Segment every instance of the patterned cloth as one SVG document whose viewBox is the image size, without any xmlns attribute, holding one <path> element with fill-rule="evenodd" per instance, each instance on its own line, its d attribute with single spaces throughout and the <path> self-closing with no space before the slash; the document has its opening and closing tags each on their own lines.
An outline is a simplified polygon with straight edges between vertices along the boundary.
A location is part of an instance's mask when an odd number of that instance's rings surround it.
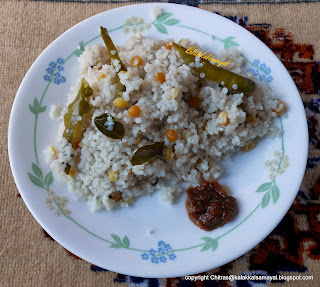
<svg viewBox="0 0 320 287">
<path fill-rule="evenodd" d="M 2 136 L 0 140 L 1 169 L 0 184 L 1 215 L 0 220 L 0 286 L 129 286 L 223 286 L 320 286 L 320 164 L 320 31 L 318 21 L 319 1 L 284 0 L 254 1 L 247 0 L 237 1 L 226 0 L 210 1 L 173 0 L 168 2 L 181 3 L 199 7 L 224 16 L 246 28 L 270 47 L 283 63 L 294 80 L 300 92 L 307 113 L 310 140 L 309 147 L 309 155 L 305 177 L 297 197 L 292 206 L 276 229 L 260 244 L 240 258 L 221 267 L 202 274 L 229 275 L 312 275 L 314 280 L 288 282 L 281 280 L 276 282 L 211 280 L 191 282 L 184 278 L 156 279 L 139 278 L 114 273 L 89 264 L 64 249 L 47 235 L 32 217 L 21 199 L 15 196 L 18 192 L 14 184 L 7 157 L 7 128 L 11 106 L 16 92 L 23 77 L 40 52 L 60 34 L 78 22 L 90 16 L 106 10 L 131 3 L 131 1 L 89 0 L 57 0 L 19 1 L 9 0 L 1 3 L 0 20 L 0 52 L 1 66 L 0 71 L 1 103 L 0 124 Z M 282 1 L 282 5 L 270 4 Z M 244 3 L 260 3 L 247 5 Z"/>
</svg>

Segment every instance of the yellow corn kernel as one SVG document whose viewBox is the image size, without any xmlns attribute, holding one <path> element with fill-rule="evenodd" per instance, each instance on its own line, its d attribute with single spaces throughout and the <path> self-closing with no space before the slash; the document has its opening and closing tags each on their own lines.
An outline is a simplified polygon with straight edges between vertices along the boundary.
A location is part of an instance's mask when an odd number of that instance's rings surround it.
<svg viewBox="0 0 320 287">
<path fill-rule="evenodd" d="M 246 122 L 256 122 L 257 118 L 255 115 L 247 114 L 246 115 Z"/>
<path fill-rule="evenodd" d="M 218 116 L 218 120 L 220 124 L 226 126 L 224 125 L 228 125 L 230 120 L 229 119 L 226 112 L 222 111 L 224 112 L 220 112 Z"/>
<path fill-rule="evenodd" d="M 279 116 L 284 113 L 286 106 L 285 108 L 285 103 L 283 101 L 279 101 L 277 105 L 277 108 L 274 110 L 272 111 L 274 112 Z"/>
<path fill-rule="evenodd" d="M 127 72 L 122 70 L 118 73 L 122 73 L 125 74 Z"/>
<path fill-rule="evenodd" d="M 51 149 L 53 153 L 53 157 L 56 157 L 57 155 L 56 149 L 52 146 L 50 146 Z"/>
<path fill-rule="evenodd" d="M 184 129 L 181 133 L 181 138 L 186 141 L 188 140 L 188 138 L 192 136 L 192 132 L 190 130 L 186 129 Z"/>
<path fill-rule="evenodd" d="M 113 182 L 118 180 L 119 178 L 119 172 L 117 171 L 113 172 L 112 171 L 109 175 L 110 182 L 111 180 Z"/>
<path fill-rule="evenodd" d="M 179 90 L 177 88 L 173 88 L 172 90 L 171 88 L 170 95 L 170 99 L 173 99 L 177 97 L 179 93 Z"/>
<path fill-rule="evenodd" d="M 113 105 L 117 108 L 123 108 L 123 109 L 127 107 L 128 106 L 128 102 L 126 101 L 122 98 L 117 98 L 113 101 Z"/>
<path fill-rule="evenodd" d="M 139 133 L 136 138 L 136 144 L 138 145 L 141 141 L 143 137 L 141 133 Z"/>
<path fill-rule="evenodd" d="M 101 78 L 106 78 L 106 75 L 103 73 L 102 72 Z"/>
<path fill-rule="evenodd" d="M 71 167 L 71 168 L 68 175 L 72 177 L 74 177 L 74 168 Z"/>
<path fill-rule="evenodd" d="M 172 153 L 171 149 L 167 148 L 165 148 L 163 153 L 163 157 L 165 161 L 169 161 L 171 157 Z"/>
<path fill-rule="evenodd" d="M 252 140 L 250 141 L 248 141 L 241 149 L 246 152 L 250 151 L 255 148 L 256 144 L 256 142 Z"/>
</svg>

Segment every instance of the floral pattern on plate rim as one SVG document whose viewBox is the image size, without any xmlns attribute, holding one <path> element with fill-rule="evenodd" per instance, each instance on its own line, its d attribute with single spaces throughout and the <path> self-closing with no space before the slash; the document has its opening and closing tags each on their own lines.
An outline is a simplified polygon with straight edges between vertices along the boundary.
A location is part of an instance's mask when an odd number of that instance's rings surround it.
<svg viewBox="0 0 320 287">
<path fill-rule="evenodd" d="M 77 49 L 70 54 L 66 59 L 59 58 L 55 61 L 50 62 L 43 79 L 48 82 L 41 96 L 40 101 L 35 97 L 33 104 L 29 104 L 30 111 L 34 114 L 35 118 L 33 139 L 34 145 L 35 162 L 32 163 L 32 173 L 28 171 L 28 177 L 33 184 L 47 191 L 46 206 L 58 216 L 62 215 L 71 221 L 83 230 L 100 240 L 104 241 L 109 244 L 109 248 L 124 249 L 139 252 L 141 260 L 150 260 L 151 263 L 158 264 L 176 260 L 177 256 L 175 253 L 197 248 L 201 248 L 201 252 L 211 250 L 213 253 L 218 247 L 218 243 L 219 239 L 227 235 L 237 228 L 255 213 L 260 206 L 263 210 L 270 203 L 271 197 L 274 205 L 276 204 L 280 196 L 280 190 L 276 182 L 276 177 L 282 175 L 289 166 L 289 157 L 285 153 L 282 117 L 280 115 L 280 127 L 282 132 L 281 145 L 281 150 L 274 152 L 275 158 L 266 162 L 266 166 L 270 169 L 270 182 L 262 183 L 256 190 L 257 193 L 264 193 L 260 203 L 240 222 L 235 226 L 223 234 L 215 238 L 207 237 L 202 237 L 198 244 L 184 248 L 172 248 L 171 245 L 161 240 L 157 242 L 157 247 L 146 250 L 134 248 L 130 247 L 130 241 L 128 236 L 124 236 L 122 240 L 117 234 L 110 234 L 112 239 L 105 239 L 91 232 L 71 217 L 71 211 L 65 208 L 69 201 L 67 197 L 61 197 L 49 188 L 53 182 L 53 176 L 51 171 L 44 176 L 39 164 L 36 141 L 37 137 L 37 126 L 39 114 L 46 111 L 46 106 L 41 106 L 47 91 L 52 82 L 58 85 L 66 82 L 66 78 L 60 74 L 64 71 L 63 65 L 74 55 L 78 57 L 85 51 L 84 47 L 101 36 L 99 35 L 86 42 L 82 41 L 78 44 Z M 181 21 L 177 19 L 171 18 L 172 13 L 162 13 L 152 23 L 145 23 L 144 19 L 134 16 L 126 20 L 124 24 L 109 31 L 109 33 L 122 29 L 125 34 L 140 32 L 151 29 L 153 25 L 159 33 L 168 34 L 167 27 L 174 26 L 192 30 L 208 36 L 212 39 L 223 43 L 225 49 L 233 48 L 240 45 L 234 41 L 235 37 L 231 36 L 224 39 L 219 38 L 213 35 L 186 25 L 180 25 Z M 270 67 L 256 59 L 252 62 L 243 55 L 242 55 L 251 67 L 247 71 L 253 73 L 260 81 L 264 81 L 270 89 L 269 83 L 273 80 Z"/>
</svg>

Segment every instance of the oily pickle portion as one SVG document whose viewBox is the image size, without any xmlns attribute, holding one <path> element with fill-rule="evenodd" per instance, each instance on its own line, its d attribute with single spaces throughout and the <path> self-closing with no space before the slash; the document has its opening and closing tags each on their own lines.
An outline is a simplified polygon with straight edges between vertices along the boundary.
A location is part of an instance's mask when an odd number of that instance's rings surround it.
<svg viewBox="0 0 320 287">
<path fill-rule="evenodd" d="M 199 227 L 207 231 L 211 231 L 217 228 L 222 226 L 230 221 L 235 217 L 238 212 L 238 208 L 237 203 L 235 198 L 231 196 L 228 196 L 219 183 L 215 181 L 211 182 L 203 182 L 200 186 L 194 187 L 190 187 L 187 191 L 187 195 L 186 206 L 187 212 L 191 221 Z"/>
</svg>

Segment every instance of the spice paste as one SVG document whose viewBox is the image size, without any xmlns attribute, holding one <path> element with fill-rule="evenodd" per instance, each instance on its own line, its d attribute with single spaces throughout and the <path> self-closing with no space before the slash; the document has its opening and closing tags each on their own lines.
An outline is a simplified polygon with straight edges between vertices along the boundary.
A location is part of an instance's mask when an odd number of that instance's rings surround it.
<svg viewBox="0 0 320 287">
<path fill-rule="evenodd" d="M 204 181 L 200 186 L 194 187 L 191 186 L 187 191 L 186 209 L 190 219 L 190 220 L 203 230 L 210 231 L 222 226 L 233 219 L 238 212 L 238 208 L 237 203 L 235 198 L 231 196 L 228 196 L 219 183 L 215 181 L 213 182 L 208 182 Z"/>
</svg>

